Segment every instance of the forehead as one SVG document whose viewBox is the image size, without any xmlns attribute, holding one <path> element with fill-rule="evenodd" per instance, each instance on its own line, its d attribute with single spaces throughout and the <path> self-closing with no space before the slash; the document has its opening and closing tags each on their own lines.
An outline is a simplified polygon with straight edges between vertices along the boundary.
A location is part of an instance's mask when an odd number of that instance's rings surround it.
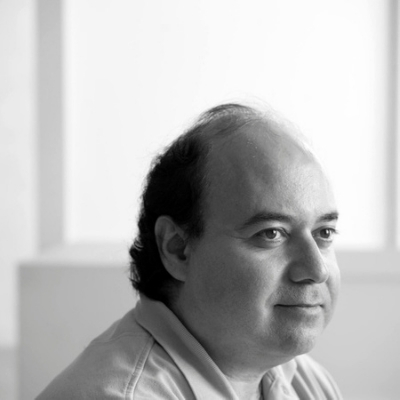
<svg viewBox="0 0 400 400">
<path fill-rule="evenodd" d="M 334 199 L 330 185 L 316 159 L 303 145 L 300 141 L 287 133 L 275 130 L 271 131 L 267 125 L 258 123 L 244 128 L 227 138 L 213 142 L 208 161 L 207 170 L 209 189 L 206 201 L 206 216 L 222 221 L 226 224 L 240 223 L 240 219 L 248 218 L 251 213 L 266 212 L 286 213 L 295 217 L 302 216 L 312 218 L 315 214 L 335 211 Z"/>
</svg>

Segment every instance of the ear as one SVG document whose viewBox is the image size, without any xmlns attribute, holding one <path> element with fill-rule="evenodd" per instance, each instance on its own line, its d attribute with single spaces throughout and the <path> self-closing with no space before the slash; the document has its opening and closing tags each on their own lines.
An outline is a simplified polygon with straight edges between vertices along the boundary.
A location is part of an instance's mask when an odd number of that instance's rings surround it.
<svg viewBox="0 0 400 400">
<path fill-rule="evenodd" d="M 157 220 L 155 226 L 155 235 L 159 253 L 162 261 L 167 271 L 176 279 L 182 282 L 186 280 L 187 270 L 187 243 L 185 237 L 185 232 L 168 216 L 160 216 Z"/>
</svg>

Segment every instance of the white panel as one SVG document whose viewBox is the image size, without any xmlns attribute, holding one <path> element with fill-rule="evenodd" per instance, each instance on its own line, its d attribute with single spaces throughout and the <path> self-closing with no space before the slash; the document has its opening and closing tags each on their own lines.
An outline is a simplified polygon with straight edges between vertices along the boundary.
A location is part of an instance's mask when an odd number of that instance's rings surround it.
<svg viewBox="0 0 400 400">
<path fill-rule="evenodd" d="M 400 6 L 398 2 L 397 3 L 397 33 L 396 37 L 397 43 L 396 42 L 397 48 L 397 57 L 395 65 L 397 69 L 397 82 L 396 93 L 395 114 L 397 118 L 395 122 L 396 126 L 395 139 L 397 144 L 396 148 L 397 176 L 397 182 L 393 183 L 396 185 L 396 202 L 397 200 L 396 209 L 397 221 L 396 228 L 397 226 L 396 233 L 397 233 L 396 238 L 397 250 L 400 250 L 400 185 L 400 40 L 399 36 L 400 32 L 400 28 L 398 25 L 400 21 Z"/>
<path fill-rule="evenodd" d="M 34 63 L 34 7 L 32 2 L 26 0 L 0 1 L 0 169 L 0 292 L 0 346 L 14 346 L 18 344 L 18 324 L 16 313 L 18 305 L 17 278 L 16 266 L 22 258 L 33 256 L 37 246 L 37 237 L 35 189 L 36 159 L 34 127 L 34 79 L 32 70 Z"/>
<path fill-rule="evenodd" d="M 383 245 L 384 197 L 384 138 L 386 134 L 387 78 L 387 2 L 379 0 L 317 0 L 231 1 L 195 0 L 145 1 L 66 0 L 67 180 L 67 237 L 70 241 L 85 240 L 128 240 L 132 235 L 141 183 L 151 157 L 192 118 L 198 113 L 220 101 L 256 98 L 264 100 L 296 123 L 307 134 L 311 136 L 335 183 L 342 216 L 340 247 L 376 248 Z"/>
</svg>

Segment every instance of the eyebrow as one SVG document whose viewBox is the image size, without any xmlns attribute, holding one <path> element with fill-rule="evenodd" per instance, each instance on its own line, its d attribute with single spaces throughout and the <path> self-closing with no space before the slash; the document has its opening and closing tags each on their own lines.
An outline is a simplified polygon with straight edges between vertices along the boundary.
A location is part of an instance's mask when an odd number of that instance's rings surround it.
<svg viewBox="0 0 400 400">
<path fill-rule="evenodd" d="M 238 229 L 241 230 L 250 227 L 259 223 L 274 221 L 283 222 L 289 223 L 294 221 L 296 219 L 289 215 L 279 213 L 271 212 L 259 212 L 251 217 L 242 224 Z M 317 220 L 318 223 L 323 222 L 327 222 L 334 221 L 338 220 L 339 214 L 335 211 L 333 212 L 327 213 L 320 216 Z"/>
</svg>

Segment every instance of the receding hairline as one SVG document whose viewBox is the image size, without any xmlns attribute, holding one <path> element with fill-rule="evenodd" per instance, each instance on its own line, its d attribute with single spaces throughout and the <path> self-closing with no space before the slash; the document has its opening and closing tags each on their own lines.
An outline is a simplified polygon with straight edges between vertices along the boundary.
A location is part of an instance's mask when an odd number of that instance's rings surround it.
<svg viewBox="0 0 400 400">
<path fill-rule="evenodd" d="M 286 138 L 295 142 L 306 152 L 315 156 L 309 140 L 300 130 L 296 125 L 271 108 L 265 105 L 263 106 L 240 103 L 227 103 L 212 108 L 202 113 L 188 131 L 195 135 L 197 140 L 209 151 L 214 144 L 219 144 L 241 133 L 245 129 L 251 129 L 257 126 L 261 126 L 265 128 L 265 133 L 273 139 L 281 137 Z"/>
</svg>

